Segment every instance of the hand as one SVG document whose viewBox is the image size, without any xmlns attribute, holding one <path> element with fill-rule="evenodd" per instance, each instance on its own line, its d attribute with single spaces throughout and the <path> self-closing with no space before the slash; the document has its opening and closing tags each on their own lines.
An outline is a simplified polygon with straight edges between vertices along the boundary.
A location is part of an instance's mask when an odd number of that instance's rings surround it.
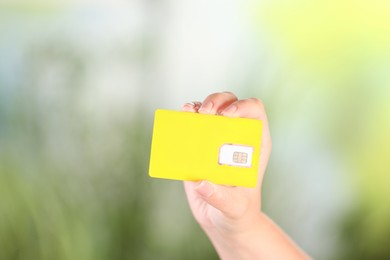
<svg viewBox="0 0 390 260">
<path fill-rule="evenodd" d="M 218 232 L 235 234 L 245 232 L 253 228 L 253 224 L 259 216 L 261 207 L 261 186 L 264 174 L 271 150 L 271 141 L 268 122 L 264 107 L 260 100 L 253 98 L 242 100 L 238 100 L 234 94 L 229 92 L 210 94 L 202 103 L 198 102 L 184 104 L 183 111 L 207 114 L 217 114 L 229 117 L 242 117 L 255 119 L 263 121 L 263 130 L 258 182 L 256 188 L 233 187 L 231 186 L 217 185 L 207 181 L 197 182 L 184 182 L 185 189 L 192 213 L 197 221 L 206 232 L 216 229 Z"/>
<path fill-rule="evenodd" d="M 264 107 L 260 100 L 253 98 L 242 100 L 238 100 L 234 94 L 229 92 L 210 94 L 202 103 L 198 102 L 184 104 L 182 111 L 209 114 L 218 114 L 222 116 L 251 118 L 263 121 L 263 130 L 260 157 L 258 182 L 255 188 L 234 187 L 214 184 L 208 181 L 194 182 L 184 182 L 185 189 L 191 210 L 195 218 L 209 237 L 221 259 L 310 259 L 286 234 L 261 211 L 261 187 L 264 174 L 271 151 L 271 140 L 268 122 Z"/>
</svg>

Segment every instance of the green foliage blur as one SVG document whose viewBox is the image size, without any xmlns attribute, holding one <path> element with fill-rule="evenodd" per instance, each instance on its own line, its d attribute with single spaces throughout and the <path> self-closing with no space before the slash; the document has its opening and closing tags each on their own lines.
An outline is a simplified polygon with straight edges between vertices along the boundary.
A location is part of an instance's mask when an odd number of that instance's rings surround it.
<svg viewBox="0 0 390 260">
<path fill-rule="evenodd" d="M 333 148 L 333 152 L 346 164 L 345 178 L 356 189 L 348 209 L 337 226 L 340 232 L 341 243 L 335 259 L 390 259 L 390 188 L 390 136 L 390 15 L 389 17 L 390 5 L 388 1 L 323 0 L 312 2 L 297 0 L 289 0 L 282 3 L 273 1 L 264 1 L 258 15 L 262 27 L 267 29 L 268 36 L 274 44 L 280 46 L 290 67 L 290 75 L 294 74 L 294 81 L 301 85 L 298 89 L 308 92 L 316 93 L 318 105 L 314 106 L 318 117 L 318 130 L 322 132 L 322 136 Z"/>
<path fill-rule="evenodd" d="M 91 53 L 61 34 L 61 28 L 46 34 L 51 22 L 61 27 L 61 20 L 73 11 L 54 4 L 10 4 L 0 4 L 0 51 L 1 55 L 0 98 L 0 259 L 83 259 L 204 259 L 217 258 L 215 253 L 204 234 L 193 220 L 186 202 L 181 183 L 177 182 L 151 181 L 147 174 L 153 117 L 152 108 L 136 104 L 120 118 L 113 110 L 111 104 L 94 103 L 88 107 L 80 96 L 92 96 L 93 100 L 97 97 L 94 87 L 89 95 L 86 80 L 88 72 L 93 67 Z M 128 66 L 134 63 L 142 64 L 148 58 L 147 50 L 137 57 L 128 52 L 127 46 L 115 46 L 117 51 L 129 55 L 119 55 L 116 62 Z M 102 106 L 108 111 L 96 112 Z M 181 199 L 165 201 L 173 196 Z M 146 89 L 148 85 L 138 86 Z"/>
</svg>

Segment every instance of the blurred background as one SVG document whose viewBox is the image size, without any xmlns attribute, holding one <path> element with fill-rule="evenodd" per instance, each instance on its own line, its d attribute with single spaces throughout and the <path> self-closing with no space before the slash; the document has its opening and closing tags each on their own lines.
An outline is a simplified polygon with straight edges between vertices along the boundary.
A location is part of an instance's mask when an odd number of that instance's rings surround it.
<svg viewBox="0 0 390 260">
<path fill-rule="evenodd" d="M 297 0 L 271 1 L 207 0 L 57 1 L 32 0 L 26 1 L 1 0 L 0 5 L 0 259 L 218 259 L 215 251 L 192 217 L 180 182 L 152 179 L 147 176 L 154 109 L 179 109 L 184 102 L 202 100 L 210 93 L 228 90 L 236 93 L 240 98 L 257 97 L 263 100 L 267 109 L 274 147 L 263 187 L 263 209 L 305 250 L 316 259 L 390 259 L 390 17 L 390 2 L 381 0 L 327 0 L 311 1 Z"/>
</svg>

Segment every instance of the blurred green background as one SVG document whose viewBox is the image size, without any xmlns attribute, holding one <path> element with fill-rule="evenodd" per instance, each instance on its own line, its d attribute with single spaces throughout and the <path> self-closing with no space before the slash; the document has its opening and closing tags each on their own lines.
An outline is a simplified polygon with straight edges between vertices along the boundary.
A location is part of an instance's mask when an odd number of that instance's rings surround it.
<svg viewBox="0 0 390 260">
<path fill-rule="evenodd" d="M 210 93 L 226 90 L 233 91 L 241 98 L 254 96 L 263 100 L 268 110 L 274 151 L 263 183 L 263 209 L 305 250 L 316 259 L 390 259 L 390 253 L 390 74 L 390 4 L 386 1 L 343 0 L 225 1 L 155 1 L 149 0 L 119 1 L 0 1 L 0 259 L 218 259 L 215 251 L 192 217 L 180 182 L 151 179 L 147 176 L 153 112 L 156 108 L 179 109 L 183 103 L 202 99 Z"/>
</svg>

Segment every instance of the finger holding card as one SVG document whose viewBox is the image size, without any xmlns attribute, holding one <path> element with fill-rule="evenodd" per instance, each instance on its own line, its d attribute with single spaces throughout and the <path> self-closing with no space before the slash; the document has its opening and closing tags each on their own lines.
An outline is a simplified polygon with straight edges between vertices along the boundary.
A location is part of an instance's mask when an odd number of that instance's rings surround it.
<svg viewBox="0 0 390 260">
<path fill-rule="evenodd" d="M 194 181 L 207 180 L 217 184 L 250 187 L 255 187 L 257 183 L 262 130 L 262 121 L 253 119 L 241 118 L 232 118 L 216 115 L 183 112 L 164 110 L 157 110 L 155 116 L 149 173 L 151 177 L 179 180 Z"/>
</svg>

